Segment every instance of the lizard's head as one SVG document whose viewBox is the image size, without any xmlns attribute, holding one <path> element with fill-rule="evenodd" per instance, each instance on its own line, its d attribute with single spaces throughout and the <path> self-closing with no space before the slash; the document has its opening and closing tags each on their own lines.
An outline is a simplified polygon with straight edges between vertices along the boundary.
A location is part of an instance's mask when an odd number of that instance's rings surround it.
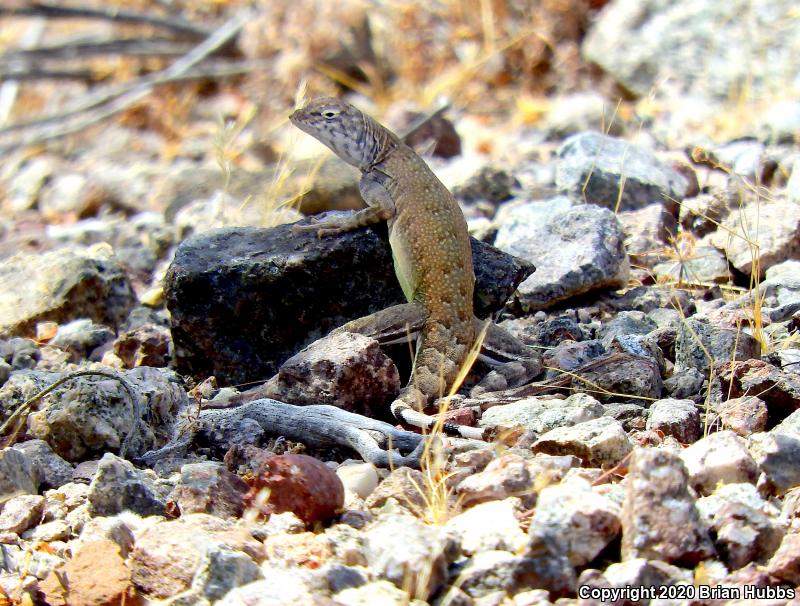
<svg viewBox="0 0 800 606">
<path fill-rule="evenodd" d="M 381 155 L 385 153 L 395 137 L 371 118 L 350 104 L 328 97 L 323 97 L 311 101 L 302 108 L 293 112 L 289 118 L 295 126 L 314 137 L 327 146 L 346 162 L 354 166 L 365 169 L 379 160 Z"/>
</svg>

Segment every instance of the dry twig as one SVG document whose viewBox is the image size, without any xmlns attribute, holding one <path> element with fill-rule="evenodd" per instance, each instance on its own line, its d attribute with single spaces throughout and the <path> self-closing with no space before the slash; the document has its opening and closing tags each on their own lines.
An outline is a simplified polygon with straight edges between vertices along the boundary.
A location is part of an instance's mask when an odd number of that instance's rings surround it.
<svg viewBox="0 0 800 606">
<path fill-rule="evenodd" d="M 149 95 L 155 87 L 181 78 L 199 63 L 229 42 L 251 18 L 250 11 L 242 11 L 226 22 L 198 46 L 164 70 L 143 77 L 131 82 L 89 95 L 64 112 L 25 123 L 14 124 L 0 130 L 0 152 L 6 152 L 18 147 L 35 145 L 80 131 L 105 120 L 125 110 Z"/>
</svg>

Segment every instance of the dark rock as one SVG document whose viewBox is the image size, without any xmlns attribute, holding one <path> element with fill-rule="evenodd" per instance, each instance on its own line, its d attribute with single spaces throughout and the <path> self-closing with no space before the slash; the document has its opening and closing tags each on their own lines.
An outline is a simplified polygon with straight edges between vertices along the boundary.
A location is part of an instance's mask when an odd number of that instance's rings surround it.
<svg viewBox="0 0 800 606">
<path fill-rule="evenodd" d="M 516 555 L 506 551 L 493 550 L 479 553 L 465 562 L 463 568 L 457 571 L 459 580 L 458 586 L 475 600 L 497 593 L 504 596 L 519 593 L 532 587 L 547 589 L 553 599 L 574 592 L 575 582 L 574 571 L 568 560 L 555 542 L 547 540 L 539 539 L 525 555 Z"/>
<path fill-rule="evenodd" d="M 652 358 L 620 352 L 615 352 L 594 360 L 598 363 L 590 369 L 581 370 L 578 374 L 579 378 L 571 378 L 571 387 L 578 390 L 585 389 L 586 384 L 592 385 L 593 389 L 597 390 L 596 397 L 600 402 L 625 401 L 625 396 L 629 396 L 634 403 L 642 401 L 637 397 L 652 398 L 660 398 L 663 391 L 663 386 L 658 362 Z"/>
<path fill-rule="evenodd" d="M 426 146 L 432 141 L 434 145 L 430 152 L 434 156 L 445 158 L 451 158 L 460 155 L 462 151 L 461 140 L 451 120 L 441 114 L 431 117 L 427 114 L 421 114 L 414 112 L 408 112 L 406 116 L 407 127 L 412 130 L 403 136 L 404 142 L 413 147 Z M 416 121 L 425 119 L 423 127 L 415 128 Z"/>
<path fill-rule="evenodd" d="M 796 463 L 800 458 L 800 436 L 774 431 L 752 434 L 749 439 L 749 450 L 759 468 L 766 476 L 767 482 L 777 494 L 781 494 L 795 487 L 800 485 L 800 469 Z"/>
<path fill-rule="evenodd" d="M 596 340 L 577 342 L 565 341 L 545 352 L 543 359 L 544 366 L 548 367 L 547 378 L 553 378 L 562 374 L 557 370 L 569 371 L 573 370 L 585 364 L 606 354 L 606 350 L 600 342 Z"/>
<path fill-rule="evenodd" d="M 37 473 L 29 457 L 18 450 L 11 448 L 0 449 L 0 504 L 20 494 L 36 494 L 38 490 Z"/>
<path fill-rule="evenodd" d="M 660 373 L 663 375 L 666 371 L 666 363 L 665 358 L 655 339 L 648 335 L 627 334 L 629 335 L 618 335 L 614 336 L 608 347 L 610 352 L 619 352 L 648 359 L 656 364 Z"/>
<path fill-rule="evenodd" d="M 246 585 L 263 577 L 259 566 L 251 557 L 244 553 L 222 545 L 209 548 L 198 564 L 197 569 L 192 580 L 191 591 L 195 596 L 200 596 L 212 604 L 220 600 L 230 591 L 240 586 Z"/>
<path fill-rule="evenodd" d="M 689 489 L 689 478 L 681 459 L 675 454 L 664 450 L 648 449 L 636 449 L 629 465 L 629 472 L 626 484 L 626 495 L 622 512 L 622 559 L 627 560 L 635 558 L 658 559 L 671 563 L 694 565 L 703 560 L 714 555 L 714 548 L 702 523 Z"/>
<path fill-rule="evenodd" d="M 679 216 L 681 225 L 685 231 L 690 232 L 699 238 L 715 231 L 719 225 L 728 215 L 734 207 L 734 196 L 716 190 L 713 194 L 701 194 L 697 196 L 683 201 Z"/>
<path fill-rule="evenodd" d="M 12 366 L 1 357 L 0 356 L 0 387 L 6 383 L 10 376 L 12 371 Z"/>
<path fill-rule="evenodd" d="M 202 376 L 215 375 L 220 384 L 242 383 L 266 378 L 274 374 L 283 362 L 300 349 L 341 324 L 405 301 L 393 271 L 390 251 L 383 227 L 356 230 L 334 237 L 318 238 L 314 230 L 294 231 L 289 224 L 270 229 L 232 228 L 203 233 L 184 241 L 179 247 L 166 278 L 167 307 L 170 311 L 177 369 L 181 372 Z M 503 305 L 518 283 L 533 270 L 529 264 L 513 259 L 487 245 L 472 241 L 477 282 L 476 295 L 476 314 L 485 314 Z"/>
<path fill-rule="evenodd" d="M 54 338 L 47 344 L 67 352 L 71 355 L 71 361 L 76 362 L 88 358 L 90 353 L 97 348 L 113 340 L 115 335 L 113 331 L 106 326 L 95 324 L 91 319 L 79 319 L 60 326 Z"/>
<path fill-rule="evenodd" d="M 350 566 L 338 563 L 331 563 L 323 569 L 329 590 L 334 594 L 351 587 L 359 587 L 367 583 L 368 579 L 363 569 L 355 566 Z"/>
<path fill-rule="evenodd" d="M 566 317 L 561 317 L 542 321 L 533 325 L 527 333 L 526 337 L 531 342 L 543 347 L 555 347 L 565 341 L 570 341 L 577 342 L 586 340 L 588 337 L 586 329 L 575 321 Z"/>
<path fill-rule="evenodd" d="M 670 287 L 650 286 L 631 288 L 620 295 L 613 293 L 607 295 L 602 299 L 602 303 L 617 311 L 633 310 L 648 313 L 660 308 L 668 308 L 680 311 L 686 318 L 695 313 L 695 303 L 687 291 Z"/>
<path fill-rule="evenodd" d="M 495 205 L 505 201 L 513 197 L 513 190 L 520 187 L 519 182 L 511 175 L 503 171 L 486 166 L 462 184 L 453 188 L 453 194 L 457 199 L 467 203 L 473 203 L 485 201 Z"/>
<path fill-rule="evenodd" d="M 643 312 L 637 311 L 623 311 L 602 326 L 598 335 L 605 348 L 609 348 L 614 337 L 621 335 L 644 335 L 657 328 L 656 323 L 648 318 Z"/>
<path fill-rule="evenodd" d="M 593 132 L 575 134 L 564 142 L 558 152 L 559 159 L 556 171 L 556 183 L 560 190 L 591 204 L 595 204 L 614 210 L 636 210 L 656 202 L 664 203 L 673 215 L 677 216 L 676 201 L 682 200 L 688 189 L 688 181 L 670 166 L 661 162 L 648 150 L 626 141 Z"/>
<path fill-rule="evenodd" d="M 694 399 L 701 395 L 701 391 L 705 382 L 708 377 L 703 375 L 697 368 L 689 368 L 682 371 L 677 371 L 670 377 L 664 381 L 664 389 L 672 398 L 679 399 Z"/>
<path fill-rule="evenodd" d="M 690 368 L 695 368 L 707 376 L 712 359 L 715 367 L 719 367 L 720 363 L 732 360 L 748 360 L 760 357 L 760 345 L 752 336 L 740 330 L 721 328 L 699 318 L 688 318 L 679 328 L 675 349 L 675 364 L 676 370 L 684 370 Z M 734 398 L 742 394 L 734 394 Z"/>
<path fill-rule="evenodd" d="M 255 446 L 251 443 L 240 443 L 238 444 L 233 444 L 225 453 L 223 460 L 228 470 L 236 475 L 243 477 L 247 476 L 252 477 L 256 472 L 268 459 L 273 457 L 277 454 L 284 454 L 285 452 L 276 448 L 275 451 Z"/>
<path fill-rule="evenodd" d="M 48 443 L 42 440 L 33 439 L 18 443 L 11 447 L 26 455 L 30 460 L 37 477 L 37 482 L 42 489 L 54 489 L 72 480 L 73 469 L 72 465 L 56 454 L 51 448 Z"/>
<path fill-rule="evenodd" d="M 134 368 L 140 366 L 163 367 L 168 366 L 172 357 L 172 343 L 169 330 L 165 327 L 157 324 L 144 324 L 121 334 L 114 342 L 112 346 L 112 352 L 122 361 L 124 368 Z"/>
<path fill-rule="evenodd" d="M 90 511 L 94 516 L 113 516 L 128 509 L 142 516 L 153 515 L 164 515 L 167 503 L 168 488 L 156 485 L 152 477 L 145 472 L 134 468 L 132 464 L 110 453 L 106 453 L 100 461 L 95 475 L 89 488 L 88 499 Z"/>
<path fill-rule="evenodd" d="M 170 497 L 177 504 L 182 515 L 190 513 L 207 513 L 221 518 L 240 517 L 244 509 L 245 497 L 250 487 L 240 478 L 226 469 L 222 464 L 211 461 L 184 465 L 181 469 L 180 478 Z"/>
<path fill-rule="evenodd" d="M 549 202 L 535 202 L 516 208 L 498 230 L 496 244 L 500 249 L 536 263 L 538 271 L 519 285 L 515 297 L 525 311 L 546 308 L 566 299 L 597 289 L 622 287 L 628 282 L 629 261 L 623 245 L 623 234 L 618 219 L 611 211 L 591 205 L 578 205 L 560 212 L 551 210 L 544 213 L 546 221 L 538 221 L 542 213 L 536 207 Z"/>
</svg>

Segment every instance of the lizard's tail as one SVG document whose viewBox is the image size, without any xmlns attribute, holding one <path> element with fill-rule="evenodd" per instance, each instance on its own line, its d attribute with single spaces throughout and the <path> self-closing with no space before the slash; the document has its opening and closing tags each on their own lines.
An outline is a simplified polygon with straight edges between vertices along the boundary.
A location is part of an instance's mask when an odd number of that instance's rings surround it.
<svg viewBox="0 0 800 606">
<path fill-rule="evenodd" d="M 391 405 L 391 411 L 395 418 L 407 424 L 429 432 L 440 426 L 442 431 L 448 435 L 477 440 L 484 440 L 484 431 L 479 428 L 448 422 L 441 423 L 437 418 L 419 411 L 412 403 L 417 402 L 423 402 L 424 398 L 419 390 L 410 384 L 403 389 L 398 397 Z"/>
</svg>

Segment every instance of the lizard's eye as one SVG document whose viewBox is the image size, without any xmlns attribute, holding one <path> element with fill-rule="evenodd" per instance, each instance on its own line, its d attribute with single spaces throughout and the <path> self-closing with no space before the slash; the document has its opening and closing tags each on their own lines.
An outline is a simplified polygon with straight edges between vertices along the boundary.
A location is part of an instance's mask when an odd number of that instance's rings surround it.
<svg viewBox="0 0 800 606">
<path fill-rule="evenodd" d="M 322 116 L 328 120 L 331 120 L 335 118 L 338 114 L 338 112 L 334 110 L 330 109 L 321 112 Z"/>
</svg>

